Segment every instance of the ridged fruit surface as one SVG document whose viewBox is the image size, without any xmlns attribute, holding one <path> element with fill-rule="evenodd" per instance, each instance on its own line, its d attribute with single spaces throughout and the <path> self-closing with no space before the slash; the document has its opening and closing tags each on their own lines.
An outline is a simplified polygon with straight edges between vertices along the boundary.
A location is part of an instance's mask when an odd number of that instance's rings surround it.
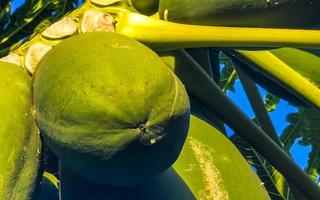
<svg viewBox="0 0 320 200">
<path fill-rule="evenodd" d="M 40 62 L 34 77 L 34 100 L 37 121 L 46 143 L 53 152 L 68 166 L 77 173 L 94 182 L 112 185 L 131 185 L 162 172 L 169 167 L 177 158 L 182 148 L 187 134 L 189 123 L 189 100 L 184 87 L 180 81 L 155 53 L 137 41 L 115 33 L 96 32 L 94 33 L 86 33 L 63 41 L 46 54 Z"/>
<path fill-rule="evenodd" d="M 0 111 L 1 115 L 0 122 L 0 144 L 1 148 L 0 155 L 0 200 L 25 200 L 31 198 L 33 190 L 35 188 L 39 165 L 41 145 L 39 134 L 36 124 L 31 112 L 31 79 L 27 72 L 23 68 L 11 63 L 0 62 Z"/>
</svg>

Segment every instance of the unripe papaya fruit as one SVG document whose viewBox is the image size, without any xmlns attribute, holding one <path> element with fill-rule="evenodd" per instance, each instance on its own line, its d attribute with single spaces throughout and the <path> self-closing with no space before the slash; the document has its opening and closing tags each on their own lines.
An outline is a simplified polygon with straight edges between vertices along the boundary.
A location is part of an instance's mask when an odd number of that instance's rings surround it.
<svg viewBox="0 0 320 200">
<path fill-rule="evenodd" d="M 192 115 L 191 118 L 188 136 L 182 151 L 178 159 L 174 164 L 173 167 L 189 187 L 197 199 L 212 199 L 227 200 L 231 199 L 242 200 L 265 200 L 270 199 L 262 183 L 238 150 L 220 131 L 198 118 Z"/>
<path fill-rule="evenodd" d="M 134 8 L 141 13 L 145 15 L 151 15 L 157 12 L 158 10 L 159 4 L 159 0 L 130 0 Z"/>
<path fill-rule="evenodd" d="M 38 130 L 31 111 L 31 79 L 28 74 L 23 68 L 13 64 L 0 61 L 0 111 L 1 115 L 0 122 L 0 144 L 1 148 L 0 155 L 0 200 L 23 200 L 30 199 L 36 184 L 40 159 L 41 144 Z"/>
<path fill-rule="evenodd" d="M 57 155 L 60 160 L 77 173 L 94 182 L 112 185 L 130 185 L 162 172 L 172 165 L 177 158 L 182 148 L 187 134 L 189 122 L 189 100 L 184 87 L 180 81 L 153 51 L 136 41 L 116 33 L 98 32 L 92 32 L 70 38 L 63 41 L 46 54 L 40 62 L 34 76 L 34 103 L 37 122 L 46 144 Z"/>
<path fill-rule="evenodd" d="M 302 28 L 313 26 L 319 24 L 320 18 L 320 0 L 315 0 L 311 1 L 307 0 L 214 0 L 216 1 L 208 0 L 160 0 L 159 10 L 160 18 L 176 22 L 191 24 L 211 25 L 228 26 L 264 27 Z"/>
<path fill-rule="evenodd" d="M 104 200 L 108 199 L 113 200 L 183 200 L 197 200 L 193 194 L 185 183 L 172 167 L 161 173 L 133 187 L 116 187 L 107 185 L 99 184 L 94 183 L 84 179 L 72 170 L 65 165 L 60 165 L 60 173 L 61 199 L 66 200 Z"/>
</svg>

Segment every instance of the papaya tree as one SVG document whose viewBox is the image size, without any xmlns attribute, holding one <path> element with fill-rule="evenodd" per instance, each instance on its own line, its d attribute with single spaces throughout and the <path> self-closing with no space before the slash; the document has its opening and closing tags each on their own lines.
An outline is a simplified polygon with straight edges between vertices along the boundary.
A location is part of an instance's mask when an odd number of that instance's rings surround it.
<svg viewBox="0 0 320 200">
<path fill-rule="evenodd" d="M 165 199 L 169 200 L 180 199 L 253 199 L 315 200 L 320 198 L 319 178 L 320 168 L 319 146 L 320 72 L 320 31 L 316 28 L 320 21 L 320 1 L 272 1 L 146 0 L 51 0 L 20 0 L 18 8 L 12 8 L 18 1 L 0 1 L 0 68 L 1 74 L 0 105 L 3 116 L 0 120 L 0 142 L 5 149 L 0 154 L 0 199 Z M 274 127 L 268 113 L 276 109 L 280 99 L 284 99 L 297 108 L 298 112 L 287 114 L 289 125 L 280 135 Z M 236 78 L 240 80 L 255 115 L 250 119 L 228 96 L 226 91 L 233 90 Z M 298 138 L 301 145 L 311 145 L 307 168 L 301 169 L 293 160 L 290 150 Z M 261 98 L 257 84 L 268 92 L 266 99 Z M 226 132 L 226 124 L 235 132 L 231 135 Z"/>
</svg>

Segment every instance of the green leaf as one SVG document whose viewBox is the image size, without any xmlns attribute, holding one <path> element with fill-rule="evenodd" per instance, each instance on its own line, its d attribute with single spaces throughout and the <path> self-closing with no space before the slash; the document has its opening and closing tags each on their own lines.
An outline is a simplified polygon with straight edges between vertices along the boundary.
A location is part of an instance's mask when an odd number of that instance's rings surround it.
<svg viewBox="0 0 320 200">
<path fill-rule="evenodd" d="M 320 148 L 318 147 L 313 147 L 310 153 L 309 152 L 308 164 L 306 169 L 305 170 L 311 177 L 312 179 L 316 181 L 319 180 L 320 168 L 319 164 L 320 162 Z"/>
<path fill-rule="evenodd" d="M 268 192 L 272 200 L 281 200 L 283 199 L 288 200 L 290 199 L 286 197 L 290 195 L 290 190 L 283 176 L 276 170 L 257 152 L 242 138 L 238 135 L 237 134 L 233 134 L 230 139 L 235 144 L 242 154 L 247 160 L 256 170 L 256 172 L 264 184 L 264 185 Z"/>
<path fill-rule="evenodd" d="M 23 4 L 11 15 L 9 20 L 7 20 L 8 24 L 6 27 L 2 27 L 3 31 L 0 34 L 0 56 L 5 55 L 8 51 L 16 47 L 15 43 L 16 44 L 22 43 L 54 22 L 63 15 L 76 7 L 78 0 L 28 0 Z"/>
<path fill-rule="evenodd" d="M 9 23 L 7 29 L 4 30 L 0 36 L 0 43 L 2 43 L 8 40 L 16 33 L 33 20 L 35 16 L 36 16 L 51 3 L 50 2 L 49 0 L 41 0 L 37 1 L 31 0 L 26 0 L 22 6 L 16 10 L 12 16 L 10 18 L 10 22 L 12 23 Z"/>
<path fill-rule="evenodd" d="M 11 8 L 10 10 L 11 2 L 13 1 L 0 1 L 0 29 L 2 30 L 6 23 L 8 23 L 10 16 Z"/>
<path fill-rule="evenodd" d="M 288 152 L 295 142 L 296 139 L 302 136 L 299 134 L 303 128 L 302 125 L 304 120 L 302 115 L 298 113 L 289 113 L 286 118 L 287 122 L 289 122 L 289 125 L 286 127 L 281 135 L 280 139 L 283 144 L 283 148 Z"/>
<path fill-rule="evenodd" d="M 267 93 L 265 97 L 264 96 L 264 101 L 266 108 L 268 112 L 271 112 L 276 109 L 276 108 L 280 101 L 280 98 L 276 97 L 277 96 L 270 94 L 272 93 Z"/>
<path fill-rule="evenodd" d="M 1 10 L 6 7 L 8 7 L 6 6 L 12 2 L 9 0 L 3 0 L 1 1 L 0 2 L 0 8 Z"/>
<path fill-rule="evenodd" d="M 308 157 L 308 164 L 305 170 L 312 178 L 315 182 L 318 178 L 320 173 L 320 114 L 317 110 L 305 108 L 299 108 L 298 112 L 294 113 L 290 113 L 287 117 L 289 124 L 282 134 L 281 139 L 284 144 L 286 149 L 289 150 L 293 145 L 295 140 L 299 138 L 299 145 L 306 146 L 311 145 L 311 151 Z"/>
<path fill-rule="evenodd" d="M 221 70 L 220 80 L 219 84 L 222 89 L 226 92 L 228 90 L 235 92 L 234 84 L 237 78 L 237 75 L 232 62 L 230 58 L 225 54 L 224 53 L 220 53 L 219 57 L 220 61 L 220 64 L 223 65 L 222 72 Z"/>
</svg>

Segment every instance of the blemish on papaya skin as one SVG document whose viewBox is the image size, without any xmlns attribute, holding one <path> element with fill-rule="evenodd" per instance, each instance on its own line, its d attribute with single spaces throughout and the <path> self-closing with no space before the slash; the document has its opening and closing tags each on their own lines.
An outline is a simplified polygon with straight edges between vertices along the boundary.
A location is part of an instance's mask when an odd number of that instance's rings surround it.
<svg viewBox="0 0 320 200">
<path fill-rule="evenodd" d="M 120 49 L 130 49 L 130 47 L 126 45 L 123 45 L 116 43 L 110 46 L 113 48 Z"/>
<path fill-rule="evenodd" d="M 166 9 L 164 12 L 164 20 L 167 21 L 168 21 L 168 17 L 169 11 Z"/>
<path fill-rule="evenodd" d="M 195 164 L 188 164 L 188 168 L 187 168 L 183 171 L 187 172 L 191 172 L 198 166 Z"/>
<path fill-rule="evenodd" d="M 201 170 L 204 176 L 205 186 L 202 190 L 200 190 L 198 194 L 200 200 L 229 200 L 229 198 L 228 194 L 222 184 L 223 180 L 222 179 L 218 169 L 213 165 L 212 166 L 213 160 L 211 153 L 207 150 L 205 146 L 200 143 L 196 140 L 191 137 L 188 140 L 192 149 L 196 159 L 200 165 Z"/>
</svg>

